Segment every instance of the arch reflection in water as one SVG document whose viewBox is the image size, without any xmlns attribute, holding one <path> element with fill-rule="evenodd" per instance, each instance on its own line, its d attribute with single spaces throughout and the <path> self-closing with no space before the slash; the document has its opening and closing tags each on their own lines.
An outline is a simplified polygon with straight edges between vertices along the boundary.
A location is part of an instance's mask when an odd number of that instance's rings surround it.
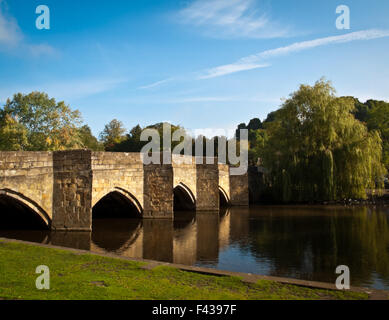
<svg viewBox="0 0 389 320">
<path fill-rule="evenodd" d="M 103 252 L 113 253 L 128 257 L 141 258 L 143 257 L 143 229 L 141 220 L 131 219 L 97 219 L 93 221 L 91 250 L 97 252 Z"/>
</svg>

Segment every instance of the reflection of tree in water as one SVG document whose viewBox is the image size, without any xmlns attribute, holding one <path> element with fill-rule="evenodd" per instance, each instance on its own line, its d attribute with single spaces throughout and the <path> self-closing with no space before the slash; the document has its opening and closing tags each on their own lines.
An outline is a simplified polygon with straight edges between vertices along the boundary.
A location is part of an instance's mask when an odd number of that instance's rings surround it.
<svg viewBox="0 0 389 320">
<path fill-rule="evenodd" d="M 372 277 L 371 270 L 375 270 L 378 276 L 389 286 L 389 228 L 388 224 L 389 218 L 389 213 L 388 209 L 376 209 L 364 208 L 353 220 L 350 237 L 352 241 L 352 245 L 349 250 L 349 255 L 356 255 L 360 256 L 360 262 L 355 261 L 354 265 L 350 265 L 351 273 L 354 268 L 358 271 L 359 278 L 364 279 L 371 279 Z"/>
<path fill-rule="evenodd" d="M 249 253 L 250 249 L 250 238 L 249 240 L 250 232 L 249 234 L 251 220 L 249 219 L 250 215 L 250 209 L 246 208 L 235 207 L 231 209 L 230 224 L 230 241 L 241 248 L 242 252 Z"/>
<path fill-rule="evenodd" d="M 318 207 L 294 208 L 270 207 L 261 209 L 262 213 L 250 222 L 250 231 L 251 237 L 250 249 L 256 257 L 270 259 L 272 263 L 271 274 L 281 276 L 296 277 L 307 279 L 333 282 L 336 278 L 335 270 L 336 266 L 343 264 L 350 267 L 352 283 L 357 286 L 373 282 L 372 270 L 376 270 L 378 275 L 389 282 L 389 237 L 388 214 L 381 209 L 372 209 L 364 207 L 352 208 L 328 208 Z"/>
<path fill-rule="evenodd" d="M 135 242 L 139 236 L 142 230 L 142 221 L 133 219 L 97 219 L 93 220 L 92 235 L 92 240 L 93 244 L 104 250 L 108 252 L 113 252 L 118 254 L 122 254 L 132 246 Z"/>
</svg>

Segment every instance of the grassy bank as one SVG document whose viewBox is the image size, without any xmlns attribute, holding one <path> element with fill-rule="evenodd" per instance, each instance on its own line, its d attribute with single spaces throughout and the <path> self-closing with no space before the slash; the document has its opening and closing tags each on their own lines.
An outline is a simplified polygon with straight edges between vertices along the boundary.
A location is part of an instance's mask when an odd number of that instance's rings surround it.
<svg viewBox="0 0 389 320">
<path fill-rule="evenodd" d="M 219 299 L 367 299 L 368 295 L 360 293 L 320 290 L 282 284 L 276 282 L 261 280 L 254 284 L 243 283 L 239 278 L 212 276 L 183 271 L 170 267 L 160 266 L 148 271 L 142 268 L 143 263 L 110 258 L 86 254 L 80 254 L 67 251 L 25 244 L 4 242 L 0 241 L 0 299 L 165 299 L 187 299 L 196 300 Z M 35 286 L 36 279 L 39 275 L 35 274 L 35 268 L 40 265 L 47 265 L 50 270 L 50 290 L 37 290 Z"/>
</svg>

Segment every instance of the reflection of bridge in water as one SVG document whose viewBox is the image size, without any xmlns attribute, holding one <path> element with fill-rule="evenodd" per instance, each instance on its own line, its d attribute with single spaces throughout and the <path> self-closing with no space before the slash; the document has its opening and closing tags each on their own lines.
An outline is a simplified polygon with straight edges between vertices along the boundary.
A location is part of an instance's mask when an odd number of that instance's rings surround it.
<svg viewBox="0 0 389 320">
<path fill-rule="evenodd" d="M 229 245 L 233 235 L 242 237 L 242 221 L 247 221 L 248 209 L 242 208 L 234 208 L 235 214 L 230 214 L 230 209 L 225 209 L 219 215 L 212 212 L 195 213 L 191 212 L 177 212 L 174 220 L 164 220 L 97 219 L 93 226 L 93 233 L 79 232 L 48 232 L 24 231 L 18 238 L 23 240 L 32 241 L 61 246 L 88 250 L 99 253 L 112 253 L 131 258 L 140 258 L 180 264 L 192 265 L 199 261 L 212 265 L 217 263 L 219 254 Z M 15 232 L 10 232 L 10 236 L 15 238 Z M 6 232 L 1 232 L 0 236 L 7 236 Z M 247 225 L 243 230 L 248 233 Z"/>
<path fill-rule="evenodd" d="M 113 248 L 108 238 L 111 232 L 106 233 L 107 241 L 103 242 L 97 235 L 106 232 L 94 225 L 94 229 L 90 243 L 90 250 L 101 253 L 112 252 L 128 257 L 141 258 L 168 262 L 180 264 L 192 265 L 199 261 L 211 264 L 214 264 L 218 259 L 219 252 L 228 246 L 231 224 L 231 216 L 227 208 L 220 215 L 210 212 L 204 212 L 195 214 L 188 212 L 177 212 L 175 221 L 163 220 L 147 220 L 139 221 L 138 224 L 131 233 L 121 233 L 121 246 Z"/>
</svg>

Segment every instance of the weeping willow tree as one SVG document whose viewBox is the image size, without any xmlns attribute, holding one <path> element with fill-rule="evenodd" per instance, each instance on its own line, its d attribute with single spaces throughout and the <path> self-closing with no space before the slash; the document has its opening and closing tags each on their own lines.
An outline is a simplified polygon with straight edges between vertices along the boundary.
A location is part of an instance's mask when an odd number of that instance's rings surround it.
<svg viewBox="0 0 389 320">
<path fill-rule="evenodd" d="M 266 125 L 268 138 L 263 149 L 261 155 L 264 167 L 268 170 L 268 181 L 275 198 L 284 202 L 295 201 L 314 201 L 337 200 L 353 198 L 366 198 L 366 189 L 374 189 L 382 185 L 385 169 L 381 162 L 382 148 L 382 141 L 378 132 L 374 131 L 369 132 L 364 124 L 355 119 L 352 113 L 354 105 L 350 99 L 335 97 L 335 90 L 330 83 L 322 79 L 313 86 L 303 85 L 286 100 L 278 112 L 274 121 Z"/>
</svg>

